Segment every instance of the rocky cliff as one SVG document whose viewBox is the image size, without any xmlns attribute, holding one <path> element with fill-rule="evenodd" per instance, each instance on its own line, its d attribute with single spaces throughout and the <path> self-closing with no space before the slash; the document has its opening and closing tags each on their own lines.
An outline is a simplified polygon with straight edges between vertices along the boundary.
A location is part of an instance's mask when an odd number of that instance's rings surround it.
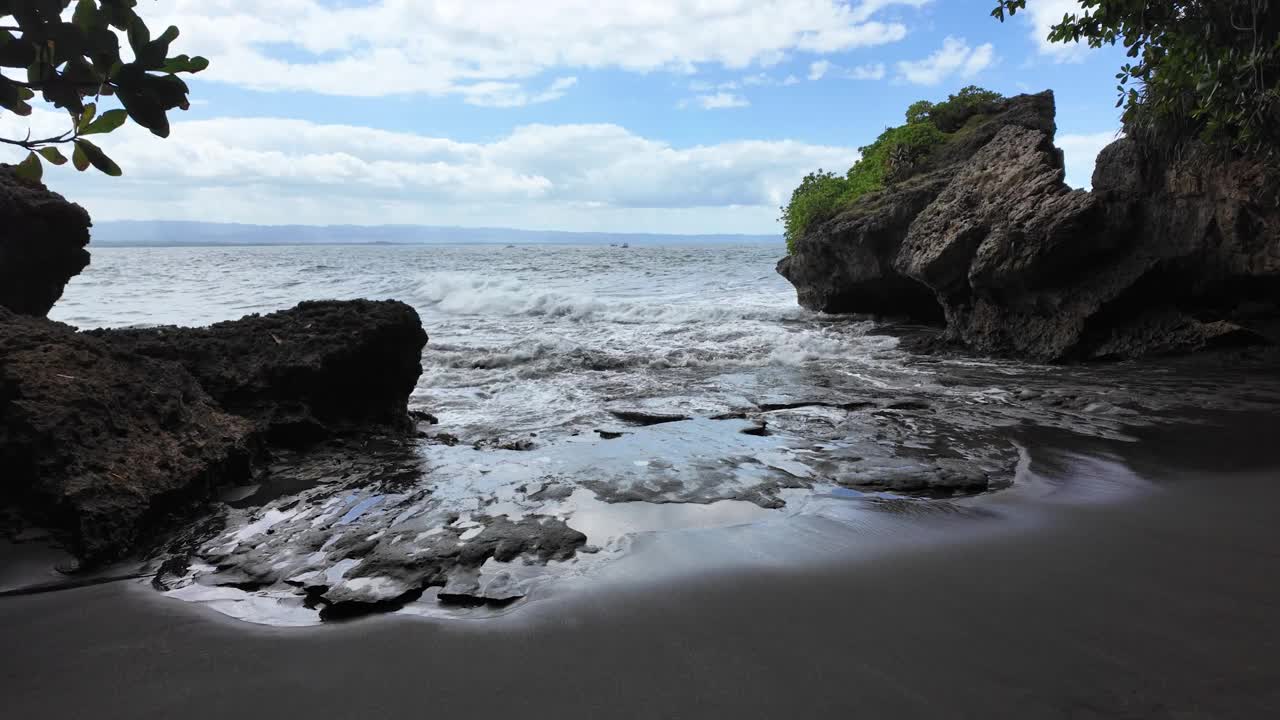
<svg viewBox="0 0 1280 720">
<path fill-rule="evenodd" d="M 1194 149 L 1173 160 L 1123 138 L 1107 148 L 1099 158 L 1092 192 L 1071 189 L 1065 185 L 1062 153 L 1054 145 L 1054 101 L 1051 93 L 1010 98 L 995 112 L 979 119 L 884 191 L 865 196 L 833 218 L 808 230 L 777 269 L 796 286 L 800 304 L 822 312 L 875 314 L 946 325 L 944 338 L 978 352 L 1048 361 L 1114 358 L 1189 351 L 1223 343 L 1266 341 L 1280 313 L 1280 175 L 1248 159 L 1222 161 Z"/>
</svg>

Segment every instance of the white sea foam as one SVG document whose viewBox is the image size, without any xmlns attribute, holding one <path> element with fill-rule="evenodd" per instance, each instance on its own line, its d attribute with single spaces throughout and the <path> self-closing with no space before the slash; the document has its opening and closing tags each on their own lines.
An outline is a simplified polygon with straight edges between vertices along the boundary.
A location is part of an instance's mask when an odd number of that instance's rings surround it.
<svg viewBox="0 0 1280 720">
<path fill-rule="evenodd" d="M 418 404 L 478 421 L 486 413 L 494 426 L 515 418 L 521 428 L 536 428 L 535 415 L 556 426 L 588 421 L 605 402 L 662 393 L 724 394 L 717 376 L 763 369 L 777 375 L 770 382 L 790 382 L 785 373 L 822 365 L 853 365 L 874 375 L 900 362 L 891 339 L 866 336 L 863 324 L 827 322 L 797 307 L 791 287 L 771 270 L 781 249 L 764 247 L 647 248 L 553 247 L 504 248 L 460 247 L 173 248 L 99 251 L 90 270 L 73 282 L 54 314 L 87 327 L 138 324 L 199 324 L 279 309 L 308 298 L 396 297 L 416 306 L 432 339 L 424 357 L 425 371 L 414 399 Z"/>
</svg>

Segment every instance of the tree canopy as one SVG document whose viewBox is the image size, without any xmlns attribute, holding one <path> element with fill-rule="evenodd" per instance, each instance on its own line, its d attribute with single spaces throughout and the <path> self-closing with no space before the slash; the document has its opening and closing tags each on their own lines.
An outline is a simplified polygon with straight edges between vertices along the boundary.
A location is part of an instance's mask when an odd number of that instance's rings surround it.
<svg viewBox="0 0 1280 720">
<path fill-rule="evenodd" d="M 183 55 L 170 56 L 170 47 L 180 31 L 171 25 L 155 38 L 135 9 L 138 0 L 74 0 L 46 0 L 0 0 L 0 110 L 29 117 L 37 92 L 43 101 L 69 113 L 69 129 L 58 135 L 40 138 L 1 138 L 0 143 L 28 150 L 28 155 L 17 167 L 20 177 L 39 182 L 43 173 L 42 160 L 59 166 L 68 162 L 58 146 L 71 145 L 73 166 L 82 171 L 91 166 L 108 175 L 119 176 L 122 170 L 88 137 L 112 132 L 131 120 L 161 138 L 169 136 L 169 110 L 189 108 L 188 87 L 178 74 L 202 72 L 208 65 L 206 58 Z M 110 102 L 119 108 L 100 109 Z"/>
<path fill-rule="evenodd" d="M 1047 39 L 1056 42 L 1084 42 L 1093 47 L 1122 43 L 1133 61 L 1125 64 L 1117 75 L 1120 96 L 1117 106 L 1123 106 L 1126 131 L 1169 146 L 1197 137 L 1214 145 L 1240 152 L 1275 154 L 1280 145 L 1280 0 L 1080 0 L 1081 13 L 1068 13 L 1051 30 Z M 1026 8 L 1026 0 L 1000 0 L 991 14 L 1001 21 Z"/>
</svg>

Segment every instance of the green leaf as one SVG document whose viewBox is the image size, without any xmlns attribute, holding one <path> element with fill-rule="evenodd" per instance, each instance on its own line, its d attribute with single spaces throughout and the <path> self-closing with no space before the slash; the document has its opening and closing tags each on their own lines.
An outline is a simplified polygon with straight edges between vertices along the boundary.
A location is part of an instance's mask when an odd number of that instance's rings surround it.
<svg viewBox="0 0 1280 720">
<path fill-rule="evenodd" d="M 36 57 L 35 45 L 33 43 L 17 41 L 8 31 L 0 31 L 0 37 L 6 38 L 6 42 L 0 43 L 0 66 L 12 68 L 26 68 L 35 61 Z"/>
<path fill-rule="evenodd" d="M 101 149 L 87 140 L 77 138 L 75 142 L 77 149 L 82 151 L 91 165 L 108 176 L 118 177 L 123 174 L 118 165 L 103 153 Z"/>
<path fill-rule="evenodd" d="M 135 14 L 129 21 L 126 32 L 128 41 L 135 54 L 139 54 L 143 53 L 146 47 L 150 42 L 150 33 L 144 21 Z"/>
<path fill-rule="evenodd" d="M 82 130 L 87 127 L 94 119 L 96 112 L 96 103 L 87 103 L 77 125 L 78 130 Z"/>
<path fill-rule="evenodd" d="M 89 167 L 90 162 L 87 156 L 78 144 L 74 148 L 72 159 L 74 167 L 79 171 L 83 172 Z"/>
<path fill-rule="evenodd" d="M 169 133 L 168 121 L 164 110 L 152 96 L 121 87 L 117 94 L 133 121 L 160 137 L 167 137 Z"/>
<path fill-rule="evenodd" d="M 95 68 L 100 74 L 108 74 L 115 63 L 119 62 L 119 39 L 113 31 L 105 27 L 100 27 L 90 32 L 89 38 L 89 49 Z"/>
<path fill-rule="evenodd" d="M 66 164 L 67 160 L 56 147 L 43 147 L 37 151 L 43 158 L 54 165 L 59 166 Z"/>
<path fill-rule="evenodd" d="M 25 89 L 0 75 L 0 108 L 9 110 L 20 116 L 30 115 L 31 107 L 24 101 L 31 96 L 26 94 Z"/>
<path fill-rule="evenodd" d="M 83 57 L 74 57 L 63 66 L 62 75 L 65 82 L 76 87 L 83 95 L 91 95 L 101 83 L 103 78 L 95 69 L 92 64 Z"/>
<path fill-rule="evenodd" d="M 31 152 L 24 160 L 14 168 L 18 177 L 30 183 L 40 183 L 43 173 L 43 167 L 38 156 L 35 152 Z"/>
<path fill-rule="evenodd" d="M 101 19 L 99 15 L 96 3 L 92 0 L 78 0 L 73 16 L 72 22 L 87 34 L 101 24 Z"/>
<path fill-rule="evenodd" d="M 104 113 L 88 125 L 82 127 L 79 133 L 81 135 L 88 135 L 109 133 L 120 127 L 126 122 L 128 115 L 127 111 L 120 109 L 114 109 Z"/>
<path fill-rule="evenodd" d="M 178 73 L 182 72 L 197 73 L 207 69 L 209 62 L 206 58 L 200 56 L 190 57 L 184 54 L 172 58 L 168 58 L 158 70 L 168 73 Z"/>
<path fill-rule="evenodd" d="M 75 24 L 67 22 L 50 23 L 47 29 L 47 39 L 45 43 L 48 49 L 48 61 L 52 66 L 57 67 L 73 58 L 82 57 L 87 50 L 88 40 L 87 33 Z"/>
<path fill-rule="evenodd" d="M 147 69 L 160 69 L 165 65 L 170 45 L 179 35 L 178 27 L 170 26 L 161 36 L 150 42 L 143 48 L 136 52 L 136 62 Z"/>
</svg>

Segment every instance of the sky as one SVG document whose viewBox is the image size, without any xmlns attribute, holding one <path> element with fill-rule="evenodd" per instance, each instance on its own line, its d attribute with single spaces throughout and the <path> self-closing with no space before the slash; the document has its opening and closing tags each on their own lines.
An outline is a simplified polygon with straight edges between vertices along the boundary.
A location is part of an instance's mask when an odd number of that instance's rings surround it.
<svg viewBox="0 0 1280 720">
<path fill-rule="evenodd" d="M 1051 22 L 1076 9 L 1075 0 L 1030 0 L 1028 11 L 1002 24 L 989 17 L 996 0 L 272 0 L 163 0 L 138 6 L 155 35 L 169 23 L 183 31 L 170 52 L 207 56 L 212 67 L 190 80 L 192 108 L 171 114 L 172 134 L 164 141 L 131 124 L 98 142 L 125 170 L 121 179 L 48 166 L 45 184 L 87 208 L 95 220 L 156 219 L 273 224 L 410 224 L 617 232 L 779 234 L 778 211 L 805 173 L 820 168 L 844 172 L 885 127 L 901 124 L 906 106 L 918 99 L 939 100 L 971 83 L 1009 94 L 1054 89 L 1069 184 L 1088 188 L 1094 157 L 1119 131 L 1114 76 L 1124 59 L 1122 49 L 1051 45 L 1044 40 Z M 0 136 L 63 130 L 69 121 L 61 111 L 39 109 L 28 119 L 0 113 Z M 24 154 L 0 145 L 0 162 L 18 162 Z"/>
</svg>

